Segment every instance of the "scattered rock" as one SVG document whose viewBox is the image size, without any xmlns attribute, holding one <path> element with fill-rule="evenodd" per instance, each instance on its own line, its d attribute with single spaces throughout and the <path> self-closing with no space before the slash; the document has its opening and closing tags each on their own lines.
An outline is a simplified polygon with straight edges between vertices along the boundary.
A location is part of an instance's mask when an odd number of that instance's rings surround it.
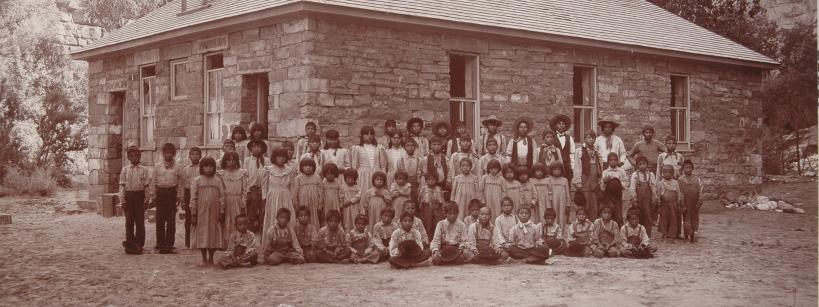
<svg viewBox="0 0 819 307">
<path fill-rule="evenodd" d="M 804 214 L 805 212 L 805 210 L 801 208 L 795 208 L 794 211 L 799 214 Z"/>
<path fill-rule="evenodd" d="M 794 206 L 786 202 L 782 201 L 778 201 L 777 204 L 777 209 L 785 211 L 786 210 L 793 210 L 794 208 Z"/>
</svg>

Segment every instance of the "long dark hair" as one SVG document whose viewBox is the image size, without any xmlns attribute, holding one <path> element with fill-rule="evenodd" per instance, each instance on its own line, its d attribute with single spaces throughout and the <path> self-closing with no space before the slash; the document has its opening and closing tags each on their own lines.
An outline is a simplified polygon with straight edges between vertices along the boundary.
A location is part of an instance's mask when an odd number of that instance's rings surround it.
<svg viewBox="0 0 819 307">
<path fill-rule="evenodd" d="M 230 159 L 234 159 L 236 162 L 236 169 L 240 169 L 241 167 L 241 162 L 239 158 L 238 153 L 234 151 L 229 151 L 224 154 L 220 162 L 220 168 L 224 170 L 225 169 L 227 169 L 227 161 Z"/>
<path fill-rule="evenodd" d="M 401 140 L 399 144 L 398 143 L 399 147 L 403 147 L 403 133 L 399 130 L 397 130 L 393 133 L 394 134 L 389 136 L 388 148 L 393 148 L 392 138 L 396 136 L 398 136 Z"/>
<path fill-rule="evenodd" d="M 213 157 L 206 156 L 201 159 L 199 165 L 199 174 L 203 176 L 207 176 L 204 173 L 204 168 L 209 166 L 214 168 L 214 174 L 215 176 L 216 166 L 216 162 Z"/>
<path fill-rule="evenodd" d="M 377 145 L 377 142 L 374 136 L 375 135 L 375 131 L 373 127 L 371 126 L 363 126 L 360 131 L 360 146 L 363 146 L 365 143 L 363 137 L 366 134 L 372 134 L 373 138 L 370 144 L 373 145 Z"/>
<path fill-rule="evenodd" d="M 243 126 L 237 126 L 232 129 L 231 136 L 230 138 L 233 139 L 233 136 L 237 133 L 241 134 L 240 135 L 240 139 L 237 141 L 243 141 L 247 139 L 247 134 Z"/>
<path fill-rule="evenodd" d="M 262 132 L 262 137 L 265 138 L 266 138 L 267 134 L 267 130 L 264 125 L 258 123 L 251 125 L 250 134 L 251 139 L 256 131 L 258 131 Z"/>
</svg>

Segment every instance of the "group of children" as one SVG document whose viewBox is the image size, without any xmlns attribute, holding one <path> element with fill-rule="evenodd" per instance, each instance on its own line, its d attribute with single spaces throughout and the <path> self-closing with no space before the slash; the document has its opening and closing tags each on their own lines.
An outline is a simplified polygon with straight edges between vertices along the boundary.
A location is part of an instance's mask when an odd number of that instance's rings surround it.
<svg viewBox="0 0 819 307">
<path fill-rule="evenodd" d="M 424 121 L 416 117 L 408 121 L 406 134 L 391 120 L 386 121 L 384 135 L 376 139 L 373 127 L 362 127 L 358 144 L 345 149 L 340 143 L 338 131 L 330 130 L 321 138 L 314 122 L 306 124 L 306 136 L 272 149 L 261 125 L 252 126 L 249 140 L 243 128 L 236 126 L 219 159 L 204 156 L 198 147 L 189 148 L 190 164 L 184 167 L 175 164 L 176 147 L 168 142 L 162 148 L 164 162 L 149 169 L 139 164 L 141 152 L 135 146 L 126 149 L 130 165 L 123 167 L 120 179 L 120 199 L 126 214 L 126 253 L 141 254 L 144 243 L 143 205 L 156 206 L 157 250 L 161 253 L 174 253 L 175 216 L 178 203 L 185 211 L 185 246 L 201 250 L 203 265 L 213 265 L 215 251 L 224 250 L 217 263 L 224 268 L 268 264 L 315 262 L 330 263 L 375 263 L 388 260 L 395 268 L 407 268 L 428 262 L 434 264 L 497 263 L 510 258 L 541 264 L 552 255 L 649 258 L 657 249 L 648 242 L 658 212 L 660 232 L 672 240 L 679 235 L 680 216 L 685 216 L 685 238 L 694 241 L 702 186 L 698 178 L 692 175 L 693 164 L 674 151 L 676 141 L 670 137 L 662 147 L 653 142 L 653 127 L 643 129 L 643 138 L 627 156 L 638 167 L 628 181 L 613 133 L 616 123 L 601 120 L 602 136 L 589 131 L 578 149 L 568 132 L 572 120 L 560 114 L 551 120 L 539 146 L 530 132 L 533 122 L 525 117 L 514 123 L 515 137 L 508 138 L 497 131 L 503 123 L 493 116 L 482 122 L 487 131 L 475 145 L 463 122 L 457 124 L 452 138 L 448 123 L 434 123 L 430 139 L 422 134 Z M 653 148 L 665 151 L 657 156 L 657 175 L 650 169 L 645 154 Z M 622 191 L 630 191 L 635 201 L 623 218 Z M 255 233 L 261 233 L 261 242 L 257 246 Z M 577 192 L 572 198 L 571 185 Z"/>
</svg>

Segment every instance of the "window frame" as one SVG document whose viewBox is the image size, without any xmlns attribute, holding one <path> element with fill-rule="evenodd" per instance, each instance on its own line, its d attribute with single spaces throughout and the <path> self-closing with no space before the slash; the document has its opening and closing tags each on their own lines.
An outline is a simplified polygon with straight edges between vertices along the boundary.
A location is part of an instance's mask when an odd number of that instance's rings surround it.
<svg viewBox="0 0 819 307">
<path fill-rule="evenodd" d="M 675 121 L 676 125 L 671 127 L 672 133 L 677 139 L 678 148 L 685 150 L 685 149 L 689 149 L 692 143 L 691 138 L 691 122 L 690 115 L 691 111 L 690 84 L 690 76 L 683 74 L 670 74 L 669 83 L 672 89 L 671 98 L 669 102 L 669 118 L 674 115 L 678 116 Z M 670 106 L 671 102 L 674 101 L 673 89 L 674 85 L 674 78 L 684 78 L 684 102 L 685 106 Z M 684 110 L 685 120 L 684 119 L 685 128 L 683 132 L 685 137 L 685 141 L 680 141 L 679 133 L 680 133 L 679 125 L 680 121 L 679 118 L 680 110 Z M 675 114 L 674 110 L 678 110 Z"/>
<path fill-rule="evenodd" d="M 176 65 L 185 65 L 190 64 L 188 60 L 184 58 L 180 59 L 176 59 L 170 61 L 170 91 L 171 101 L 184 100 L 190 97 L 187 95 L 177 95 L 175 90 L 176 86 Z M 187 66 L 184 67 L 187 69 Z"/>
<path fill-rule="evenodd" d="M 473 130 L 472 140 L 480 140 L 481 134 L 481 127 L 480 84 L 480 58 L 479 54 L 475 53 L 452 51 L 447 52 L 448 57 L 454 55 L 474 58 L 474 70 L 473 74 L 474 86 L 474 98 L 458 97 L 451 97 L 448 99 L 449 109 L 451 109 L 453 103 L 456 102 L 460 103 L 461 111 L 464 107 L 464 103 L 473 103 L 473 109 L 474 117 L 472 130 Z M 459 114 L 459 120 L 464 121 L 464 112 L 460 111 Z M 477 143 L 473 142 L 473 149 Z M 453 134 L 454 130 L 449 132 Z"/>
<path fill-rule="evenodd" d="M 153 63 L 139 66 L 139 143 L 141 148 L 146 149 L 151 149 L 155 148 L 156 142 L 155 129 L 156 131 L 156 118 L 157 102 L 154 98 L 154 89 L 156 77 L 156 64 Z M 146 110 L 144 98 L 144 85 L 147 80 L 150 84 L 149 93 L 150 104 L 152 107 L 150 114 L 146 114 Z M 150 139 L 148 139 L 147 130 L 143 123 L 145 118 L 149 118 L 152 123 L 153 130 L 150 134 Z M 149 67 L 153 67 L 155 73 L 151 76 L 144 76 L 144 70 Z"/>
<path fill-rule="evenodd" d="M 209 76 L 211 72 L 219 71 L 224 72 L 224 64 L 222 67 L 214 69 L 209 68 L 209 61 L 212 56 L 220 55 L 223 57 L 221 61 L 224 61 L 224 52 L 215 52 L 213 53 L 205 54 L 203 58 L 204 59 L 203 72 L 204 72 L 203 101 L 204 106 L 203 113 L 203 136 L 202 140 L 203 146 L 220 146 L 222 141 L 222 137 L 220 134 L 219 139 L 214 140 L 208 139 L 209 127 L 208 116 L 214 114 L 219 114 L 217 127 L 221 129 L 222 125 L 224 108 L 215 112 L 211 112 L 209 109 L 209 92 L 210 80 Z M 223 92 L 217 94 L 217 98 L 221 93 L 223 96 Z M 224 76 L 222 76 L 222 80 L 224 80 Z"/>
<path fill-rule="evenodd" d="M 579 109 L 582 110 L 591 110 L 591 123 L 590 127 L 591 131 L 597 131 L 596 127 L 598 119 L 597 117 L 598 109 L 598 80 L 597 67 L 592 65 L 572 64 L 572 81 L 574 82 L 574 68 L 589 69 L 591 72 L 591 81 L 590 90 L 591 106 L 582 105 L 574 105 L 574 97 L 571 101 L 572 111 L 571 117 L 574 121 L 575 110 Z M 579 135 L 575 135 L 578 129 L 582 129 L 582 125 L 578 122 L 573 124 L 572 130 L 573 137 L 575 140 L 576 147 L 582 146 L 585 135 L 588 131 L 580 131 Z M 571 84 L 574 90 L 574 83 Z"/>
</svg>

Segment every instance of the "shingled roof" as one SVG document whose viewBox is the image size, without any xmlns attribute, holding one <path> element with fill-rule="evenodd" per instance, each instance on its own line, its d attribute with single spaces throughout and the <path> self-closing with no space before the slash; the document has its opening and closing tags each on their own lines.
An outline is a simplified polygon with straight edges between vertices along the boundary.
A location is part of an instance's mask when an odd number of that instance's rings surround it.
<svg viewBox="0 0 819 307">
<path fill-rule="evenodd" d="M 668 55 L 676 57 L 757 67 L 769 67 L 778 63 L 774 60 L 690 22 L 644 0 L 377 0 L 210 0 L 210 7 L 180 15 L 182 0 L 176 0 L 74 52 L 74 59 L 85 59 L 151 44 L 159 44 L 176 38 L 222 27 L 250 22 L 254 20 L 301 12 L 314 12 L 398 22 L 412 25 L 441 27 L 526 38 L 652 54 Z"/>
</svg>

